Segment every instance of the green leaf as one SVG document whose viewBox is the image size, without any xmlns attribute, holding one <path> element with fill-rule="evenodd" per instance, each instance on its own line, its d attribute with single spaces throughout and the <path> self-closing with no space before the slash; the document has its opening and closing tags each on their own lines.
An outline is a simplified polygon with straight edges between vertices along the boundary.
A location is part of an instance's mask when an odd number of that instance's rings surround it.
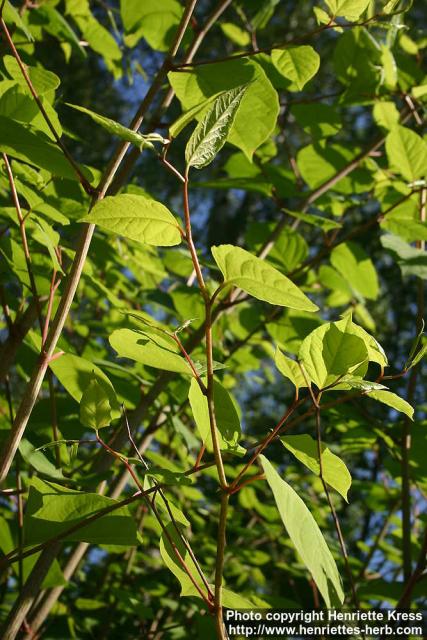
<svg viewBox="0 0 427 640">
<path fill-rule="evenodd" d="M 155 200 L 140 195 L 126 194 L 121 194 L 114 196 L 109 196 L 98 202 L 93 208 L 90 214 L 81 219 L 80 222 L 87 222 L 95 224 L 104 229 L 135 241 L 157 246 L 171 246 L 179 244 L 181 240 L 180 228 L 174 216 L 163 204 Z"/>
<path fill-rule="evenodd" d="M 55 375 L 66 390 L 79 404 L 85 392 L 93 379 L 96 379 L 106 392 L 108 388 L 109 400 L 110 404 L 114 411 L 114 417 L 120 416 L 119 407 L 112 384 L 108 378 L 101 369 L 91 362 L 81 357 L 70 354 L 64 354 L 59 358 L 51 361 L 49 365 Z"/>
<path fill-rule="evenodd" d="M 56 90 L 60 84 L 60 79 L 56 74 L 41 67 L 38 67 L 25 65 L 26 70 L 35 89 L 39 96 L 43 96 L 45 94 Z M 32 95 L 25 78 L 24 77 L 17 61 L 13 56 L 8 55 L 3 57 L 3 62 L 5 66 L 6 70 L 13 80 L 15 80 L 27 94 Z"/>
<path fill-rule="evenodd" d="M 125 36 L 125 43 L 129 46 L 134 46 L 142 36 L 154 50 L 165 51 L 169 48 L 182 15 L 183 8 L 178 0 L 145 0 L 142 2 L 139 0 L 120 0 L 120 9 L 124 27 L 128 35 Z"/>
<path fill-rule="evenodd" d="M 399 412 L 401 412 L 408 416 L 413 421 L 414 408 L 405 400 L 396 394 L 389 391 L 385 391 L 381 390 L 379 391 L 375 390 L 367 393 L 367 396 L 392 408 Z"/>
<path fill-rule="evenodd" d="M 273 49 L 271 53 L 271 58 L 274 65 L 279 72 L 290 82 L 288 90 L 293 91 L 301 91 L 305 85 L 318 71 L 320 64 L 320 58 L 316 51 L 310 46 L 306 45 L 302 46 L 291 47 L 284 49 Z"/>
<path fill-rule="evenodd" d="M 361 246 L 353 242 L 342 243 L 333 249 L 330 259 L 331 263 L 335 268 L 344 278 L 355 293 L 369 299 L 374 300 L 378 298 L 379 290 L 378 280 L 375 268 L 372 262 Z"/>
<path fill-rule="evenodd" d="M 228 142 L 243 150 L 246 156 L 251 160 L 255 150 L 268 139 L 274 129 L 279 111 L 279 105 L 277 93 L 260 65 L 252 60 L 241 59 L 232 61 L 217 63 L 196 67 L 190 71 L 172 72 L 168 74 L 169 81 L 182 105 L 183 110 L 187 111 L 211 97 L 244 85 L 248 85 L 229 133 Z M 197 118 L 201 119 L 205 114 L 204 110 L 197 112 Z"/>
<path fill-rule="evenodd" d="M 218 266 L 224 277 L 224 284 L 232 284 L 258 299 L 277 305 L 305 311 L 315 311 L 319 308 L 307 298 L 293 282 L 263 260 L 238 247 L 230 245 L 222 245 L 212 248 L 212 254 Z"/>
<path fill-rule="evenodd" d="M 381 102 L 376 102 L 373 109 L 373 115 L 374 119 L 378 125 L 384 129 L 388 130 L 392 130 L 398 124 L 400 116 L 397 108 L 394 102 L 388 101 Z"/>
<path fill-rule="evenodd" d="M 392 254 L 401 270 L 403 276 L 408 276 L 413 275 L 423 279 L 427 279 L 427 252 L 421 249 L 414 248 L 409 244 L 403 241 L 401 238 L 391 234 L 388 234 L 381 237 L 381 245 Z"/>
<path fill-rule="evenodd" d="M 350 21 L 356 21 L 367 8 L 370 3 L 370 0 L 325 0 L 326 3 L 334 17 L 344 17 Z"/>
<path fill-rule="evenodd" d="M 246 90 L 248 86 L 243 86 L 223 93 L 217 98 L 203 119 L 197 126 L 190 138 L 186 147 L 185 155 L 187 167 L 192 167 L 200 169 L 210 164 L 216 155 L 224 145 L 236 116 L 239 107 Z"/>
<path fill-rule="evenodd" d="M 283 209 L 286 213 L 294 218 L 302 221 L 313 226 L 321 228 L 325 233 L 334 229 L 341 228 L 342 225 L 338 222 L 334 220 L 324 217 L 312 214 L 292 211 L 287 209 Z"/>
<path fill-rule="evenodd" d="M 349 386 L 352 389 L 356 389 L 361 391 L 368 392 L 375 390 L 379 390 L 386 389 L 387 387 L 379 383 L 366 380 L 360 377 L 356 376 L 347 375 L 342 378 L 342 383 Z"/>
<path fill-rule="evenodd" d="M 111 393 L 111 389 L 98 379 L 100 378 L 93 377 L 89 384 L 84 391 L 80 403 L 80 420 L 83 425 L 97 430 L 110 425 L 113 418 L 113 411 L 110 403 Z"/>
<path fill-rule="evenodd" d="M 335 323 L 327 323 L 316 329 L 305 338 L 301 345 L 299 353 L 299 359 L 302 363 L 309 379 L 315 383 L 320 390 L 329 385 L 345 374 L 354 372 L 363 363 L 368 362 L 368 353 L 367 348 L 362 338 L 355 335 L 348 330 L 352 324 L 351 317 L 349 316 Z"/>
<path fill-rule="evenodd" d="M 296 388 L 297 389 L 307 387 L 307 384 L 298 362 L 283 354 L 279 347 L 276 347 L 275 355 L 274 359 L 276 367 L 285 378 L 289 379 Z"/>
<path fill-rule="evenodd" d="M 412 182 L 426 175 L 427 167 L 427 144 L 418 134 L 406 127 L 398 125 L 387 135 L 386 142 L 386 151 L 391 169 L 404 177 L 408 182 Z"/>
<path fill-rule="evenodd" d="M 178 550 L 179 553 L 195 580 L 202 592 L 206 594 L 206 588 L 203 583 L 196 567 L 187 549 L 172 523 L 166 524 L 166 534 L 163 530 L 160 540 L 160 554 L 165 564 L 178 580 L 181 587 L 180 597 L 191 596 L 195 596 L 201 598 L 200 594 L 184 569 L 174 549 Z M 170 539 L 173 543 L 173 548 Z"/>
<path fill-rule="evenodd" d="M 52 142 L 46 135 L 31 128 L 3 116 L 0 116 L 0 151 L 14 157 L 51 172 L 53 175 L 73 180 L 77 180 L 76 174 L 57 145 Z M 85 168 L 83 172 L 90 180 L 92 176 Z"/>
<path fill-rule="evenodd" d="M 105 508 L 114 505 L 117 501 L 95 493 L 84 493 L 52 483 L 43 481 L 38 478 L 32 478 L 24 521 L 24 542 L 25 546 L 38 544 L 60 534 L 88 517 Z M 64 539 L 68 541 L 79 541 L 97 544 L 135 545 L 137 543 L 136 526 L 128 511 L 127 507 L 121 507 L 70 534 Z"/>
<path fill-rule="evenodd" d="M 348 503 L 348 492 L 351 486 L 352 479 L 347 467 L 344 462 L 329 449 L 326 444 L 322 443 L 321 449 L 322 453 L 322 469 L 323 479 L 341 495 Z M 301 435 L 286 436 L 281 438 L 282 443 L 296 458 L 317 475 L 320 476 L 320 470 L 317 441 L 307 434 Z"/>
<path fill-rule="evenodd" d="M 44 454 L 33 446 L 30 441 L 25 438 L 22 438 L 19 447 L 19 451 L 25 461 L 39 473 L 50 478 L 59 479 L 64 478 L 61 469 L 56 468 Z"/>
<path fill-rule="evenodd" d="M 110 344 L 117 353 L 119 357 L 125 357 L 145 365 L 160 369 L 189 375 L 193 375 L 192 371 L 185 359 L 177 352 L 178 348 L 175 342 L 164 335 L 157 335 L 155 331 L 143 330 L 132 330 L 124 328 L 114 331 L 109 339 Z"/>
<path fill-rule="evenodd" d="M 155 149 L 153 142 L 157 142 L 164 144 L 168 141 L 158 134 L 152 134 L 144 135 L 132 130 L 109 118 L 98 114 L 84 107 L 69 103 L 65 103 L 70 107 L 88 115 L 95 122 L 111 134 L 116 136 L 125 141 L 132 143 L 142 151 L 145 147 L 152 149 Z"/>
<path fill-rule="evenodd" d="M 303 562 L 311 574 L 325 602 L 327 607 L 332 607 L 338 601 L 342 604 L 344 600 L 344 595 L 340 576 L 334 559 L 316 522 L 304 503 L 295 491 L 280 476 L 268 460 L 261 454 L 260 459 L 269 485 L 273 493 L 281 518 L 290 538 Z"/>
<path fill-rule="evenodd" d="M 26 25 L 22 19 L 19 13 L 15 8 L 10 2 L 9 0 L 6 0 L 5 4 L 3 8 L 3 18 L 6 24 L 15 24 L 17 28 L 21 30 L 25 35 L 29 41 L 33 41 L 34 39 L 31 33 Z"/>
<path fill-rule="evenodd" d="M 207 99 L 203 100 L 200 104 L 195 105 L 187 111 L 182 114 L 169 128 L 169 133 L 171 138 L 177 137 L 186 126 L 194 119 L 200 114 L 206 112 L 206 110 L 212 103 L 222 93 L 217 93 L 219 94 L 214 94 Z"/>
<path fill-rule="evenodd" d="M 424 344 L 419 350 L 413 358 L 410 363 L 408 367 L 408 369 L 409 369 L 417 365 L 424 357 L 427 353 L 427 344 Z"/>
<path fill-rule="evenodd" d="M 240 420 L 233 401 L 228 392 L 216 379 L 214 382 L 214 400 L 217 428 L 220 446 L 222 450 L 233 452 L 241 455 L 245 453 L 244 449 L 238 445 L 241 434 Z M 209 417 L 208 405 L 206 396 L 203 394 L 197 381 L 193 378 L 191 382 L 189 393 L 189 400 L 196 425 L 203 443 L 207 445 L 209 452 L 213 450 Z"/>
</svg>

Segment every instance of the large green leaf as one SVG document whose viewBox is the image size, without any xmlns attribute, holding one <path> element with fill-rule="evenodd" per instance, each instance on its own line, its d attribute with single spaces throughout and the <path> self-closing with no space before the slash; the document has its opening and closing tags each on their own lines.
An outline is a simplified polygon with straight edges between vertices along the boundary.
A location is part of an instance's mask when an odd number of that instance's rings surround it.
<svg viewBox="0 0 427 640">
<path fill-rule="evenodd" d="M 279 111 L 279 106 L 277 93 L 268 79 L 260 65 L 253 61 L 246 59 L 211 64 L 197 67 L 190 72 L 170 72 L 168 78 L 182 106 L 183 110 L 187 111 L 212 96 L 248 84 L 228 137 L 228 141 L 243 150 L 247 157 L 251 160 L 255 150 L 268 139 L 274 129 Z M 196 115 L 197 119 L 201 119 L 204 115 L 205 111 L 198 111 Z"/>
<path fill-rule="evenodd" d="M 185 359 L 178 352 L 178 348 L 174 341 L 166 336 L 160 335 L 154 331 L 148 329 L 144 330 L 133 330 L 124 328 L 114 331 L 109 339 L 110 344 L 117 353 L 119 357 L 125 357 L 145 365 L 164 370 L 191 375 L 192 371 Z"/>
<path fill-rule="evenodd" d="M 86 518 L 107 507 L 114 505 L 118 501 L 93 493 L 85 493 L 71 489 L 52 483 L 43 481 L 38 478 L 32 478 L 24 521 L 24 545 L 33 545 L 41 543 L 62 533 Z M 137 543 L 136 532 L 136 526 L 128 511 L 127 507 L 121 507 L 91 523 L 79 529 L 65 538 L 69 541 L 80 541 L 96 544 L 133 545 Z"/>
<path fill-rule="evenodd" d="M 166 143 L 164 138 L 158 134 L 152 134 L 144 135 L 132 130 L 109 118 L 96 113 L 84 107 L 68 103 L 67 106 L 86 114 L 95 122 L 105 129 L 111 134 L 116 136 L 125 141 L 132 143 L 141 150 L 145 147 L 152 149 L 154 149 L 153 141 L 154 142 Z"/>
<path fill-rule="evenodd" d="M 413 420 L 414 408 L 405 400 L 396 394 L 392 392 L 384 390 L 376 390 L 367 392 L 368 397 L 378 401 L 394 409 L 399 412 L 403 413 Z"/>
<path fill-rule="evenodd" d="M 224 277 L 224 284 L 232 284 L 258 299 L 277 305 L 305 311 L 315 311 L 319 308 L 306 297 L 294 283 L 266 262 L 243 249 L 232 245 L 222 245 L 212 248 L 212 254 L 218 266 Z"/>
<path fill-rule="evenodd" d="M 345 17 L 347 19 L 351 21 L 357 20 L 366 9 L 370 3 L 370 0 L 325 0 L 333 16 Z"/>
<path fill-rule="evenodd" d="M 325 482 L 335 489 L 348 503 L 348 492 L 351 486 L 352 477 L 344 462 L 329 449 L 326 444 L 322 443 L 322 472 Z M 300 461 L 318 476 L 320 475 L 320 468 L 317 441 L 313 439 L 309 434 L 299 435 L 285 436 L 281 438 L 282 444 Z"/>
<path fill-rule="evenodd" d="M 355 292 L 366 298 L 374 300 L 377 299 L 379 292 L 378 280 L 375 268 L 372 262 L 361 246 L 353 242 L 339 244 L 331 253 L 331 262 L 334 267 L 344 278 L 348 283 L 351 289 Z"/>
<path fill-rule="evenodd" d="M 364 340 L 350 331 L 352 323 L 350 315 L 342 320 L 334 323 L 327 323 L 316 329 L 305 338 L 300 347 L 299 358 L 303 365 L 309 379 L 320 389 L 334 382 L 340 377 L 348 373 L 352 373 L 359 368 L 361 364 L 368 361 L 368 352 Z"/>
<path fill-rule="evenodd" d="M 265 456 L 259 456 L 269 485 L 273 493 L 280 515 L 291 540 L 305 565 L 310 572 L 327 606 L 330 607 L 344 601 L 344 595 L 340 576 L 334 559 L 316 522 L 301 498 L 280 476 Z"/>
<path fill-rule="evenodd" d="M 46 135 L 31 128 L 4 116 L 0 116 L 0 151 L 19 159 L 46 170 L 57 176 L 74 180 L 78 179 L 73 169 L 61 151 Z M 91 178 L 91 174 L 85 170 L 84 171 L 87 177 Z"/>
<path fill-rule="evenodd" d="M 140 195 L 126 194 L 122 194 L 115 196 L 109 196 L 98 202 L 89 214 L 79 221 L 96 224 L 104 229 L 139 242 L 159 246 L 170 246 L 179 244 L 181 240 L 181 235 L 178 223 L 170 211 L 160 202 Z"/>
<path fill-rule="evenodd" d="M 241 102 L 247 88 L 246 85 L 223 93 L 217 98 L 203 119 L 196 127 L 187 144 L 185 155 L 187 166 L 200 169 L 210 164 L 216 155 L 224 145 L 226 141 Z"/>
<path fill-rule="evenodd" d="M 30 66 L 26 66 L 26 70 L 30 78 L 31 82 L 39 96 L 43 96 L 45 94 L 56 90 L 60 84 L 60 78 L 54 73 L 41 67 Z M 19 84 L 26 93 L 32 95 L 27 83 L 17 62 L 13 56 L 8 55 L 3 57 L 3 62 L 5 66 L 6 70 L 13 80 Z"/>
<path fill-rule="evenodd" d="M 277 70 L 288 80 L 290 84 L 287 88 L 291 91 L 301 91 L 305 85 L 318 71 L 320 64 L 320 58 L 316 51 L 310 46 L 301 46 L 291 47 L 284 49 L 273 49 L 271 55 L 272 61 Z"/>
<path fill-rule="evenodd" d="M 221 449 L 241 454 L 246 451 L 238 445 L 241 434 L 241 429 L 239 417 L 235 406 L 227 390 L 216 380 L 214 382 L 214 401 L 219 443 Z M 209 417 L 208 405 L 206 397 L 202 392 L 197 381 L 193 378 L 191 382 L 189 394 L 189 400 L 195 422 L 202 440 L 206 444 L 209 451 L 213 450 Z"/>
<path fill-rule="evenodd" d="M 154 50 L 167 51 L 181 18 L 183 10 L 181 3 L 176 0 L 121 0 L 120 5 L 121 15 L 126 32 L 125 41 L 128 46 L 134 46 L 142 36 Z"/>
<path fill-rule="evenodd" d="M 409 182 L 415 181 L 427 175 L 427 143 L 417 133 L 406 127 L 398 125 L 387 135 L 386 142 L 386 150 L 391 169 L 402 175 Z"/>
</svg>

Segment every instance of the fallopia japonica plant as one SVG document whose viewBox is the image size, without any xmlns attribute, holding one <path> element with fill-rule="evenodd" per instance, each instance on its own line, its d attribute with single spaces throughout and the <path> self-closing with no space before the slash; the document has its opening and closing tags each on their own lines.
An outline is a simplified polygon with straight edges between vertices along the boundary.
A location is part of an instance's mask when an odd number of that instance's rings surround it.
<svg viewBox="0 0 427 640">
<path fill-rule="evenodd" d="M 422 366 L 427 349 L 423 333 L 427 186 L 427 146 L 424 135 L 427 87 L 421 59 L 426 45 L 423 7 L 399 1 L 330 0 L 320 3 L 174 0 L 103 2 L 46 0 L 1 4 L 0 129 L 0 226 L 2 329 L 0 352 L 1 410 L 1 638 L 226 638 L 224 608 L 423 607 L 427 552 L 425 436 Z M 128 126 L 121 123 L 136 102 L 135 114 Z"/>
</svg>

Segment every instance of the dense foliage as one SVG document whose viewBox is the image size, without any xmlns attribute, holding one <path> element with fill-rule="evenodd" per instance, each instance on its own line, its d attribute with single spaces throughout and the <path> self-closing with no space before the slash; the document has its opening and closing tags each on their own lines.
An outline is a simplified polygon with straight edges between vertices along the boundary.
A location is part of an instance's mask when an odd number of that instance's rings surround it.
<svg viewBox="0 0 427 640">
<path fill-rule="evenodd" d="M 399 0 L 321 0 L 317 3 L 286 0 L 46 0 L 18 2 L 4 1 L 0 26 L 0 259 L 2 316 L 0 354 L 0 436 L 1 440 L 0 605 L 3 638 L 226 638 L 222 608 L 419 607 L 425 605 L 427 535 L 426 406 L 423 396 L 424 282 L 427 275 L 427 143 L 424 135 L 427 82 L 424 65 L 426 6 Z"/>
</svg>

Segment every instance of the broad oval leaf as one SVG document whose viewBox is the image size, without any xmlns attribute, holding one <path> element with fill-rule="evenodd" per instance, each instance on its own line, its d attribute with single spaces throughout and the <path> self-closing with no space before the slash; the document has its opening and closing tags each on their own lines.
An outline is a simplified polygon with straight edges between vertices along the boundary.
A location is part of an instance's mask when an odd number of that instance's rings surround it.
<svg viewBox="0 0 427 640">
<path fill-rule="evenodd" d="M 262 454 L 260 458 L 267 481 L 273 493 L 282 521 L 296 549 L 313 578 L 327 606 L 330 607 L 337 603 L 337 599 L 342 605 L 344 596 L 340 576 L 334 559 L 316 522 L 303 501 L 293 489 L 280 476 L 268 460 Z"/>
<path fill-rule="evenodd" d="M 159 336 L 154 331 L 144 330 L 134 330 L 123 328 L 113 332 L 109 339 L 110 344 L 120 357 L 125 357 L 145 365 L 164 370 L 191 375 L 193 375 L 191 369 L 184 358 L 177 351 L 177 346 L 171 339 L 167 341 L 167 336 Z"/>
<path fill-rule="evenodd" d="M 320 64 L 320 58 L 316 51 L 310 46 L 305 45 L 303 46 L 291 47 L 284 49 L 273 49 L 271 55 L 272 61 L 277 70 L 290 82 L 288 89 L 292 91 L 301 91 L 305 85 L 318 71 Z"/>
<path fill-rule="evenodd" d="M 339 245 L 331 252 L 330 262 L 348 283 L 350 287 L 355 293 L 372 300 L 377 299 L 379 292 L 379 285 L 376 270 L 371 260 L 364 250 L 357 244 L 353 242 L 347 242 Z"/>
<path fill-rule="evenodd" d="M 196 127 L 187 144 L 185 155 L 187 167 L 192 167 L 200 169 L 210 164 L 216 155 L 224 145 L 236 116 L 239 107 L 248 85 L 245 85 L 226 92 L 217 97 L 212 106 L 203 119 Z"/>
<path fill-rule="evenodd" d="M 325 443 L 322 443 L 322 472 L 324 481 L 335 489 L 348 503 L 348 492 L 351 486 L 352 479 L 347 467 L 343 461 L 329 449 Z M 307 434 L 299 435 L 285 436 L 281 438 L 282 444 L 301 462 L 317 475 L 320 476 L 320 470 L 317 441 Z"/>
<path fill-rule="evenodd" d="M 100 201 L 95 205 L 90 214 L 79 221 L 95 224 L 104 229 L 135 241 L 156 246 L 172 246 L 181 243 L 181 235 L 178 223 L 173 215 L 164 205 L 157 201 L 140 195 L 126 194 L 122 194 L 115 196 L 109 196 Z"/>
<path fill-rule="evenodd" d="M 370 0 L 325 0 L 333 16 L 340 16 L 344 17 L 348 20 L 353 21 L 357 20 L 366 9 L 370 3 Z"/>
<path fill-rule="evenodd" d="M 258 299 L 277 305 L 304 311 L 314 312 L 319 308 L 290 280 L 266 262 L 243 249 L 232 245 L 221 245 L 212 247 L 212 254 L 218 266 L 224 277 L 224 284 L 232 284 Z"/>
<path fill-rule="evenodd" d="M 427 171 L 427 143 L 417 133 L 404 126 L 398 125 L 387 135 L 386 142 L 386 150 L 389 162 L 392 169 L 403 176 L 407 181 L 411 182 L 416 180 L 425 176 Z"/>
<path fill-rule="evenodd" d="M 348 373 L 352 373 L 358 369 L 360 365 L 368 362 L 368 352 L 363 339 L 350 331 L 352 323 L 350 315 L 342 320 L 334 323 L 327 323 L 316 329 L 305 338 L 300 347 L 299 357 L 310 380 L 320 389 L 336 381 L 342 376 Z"/>
</svg>

